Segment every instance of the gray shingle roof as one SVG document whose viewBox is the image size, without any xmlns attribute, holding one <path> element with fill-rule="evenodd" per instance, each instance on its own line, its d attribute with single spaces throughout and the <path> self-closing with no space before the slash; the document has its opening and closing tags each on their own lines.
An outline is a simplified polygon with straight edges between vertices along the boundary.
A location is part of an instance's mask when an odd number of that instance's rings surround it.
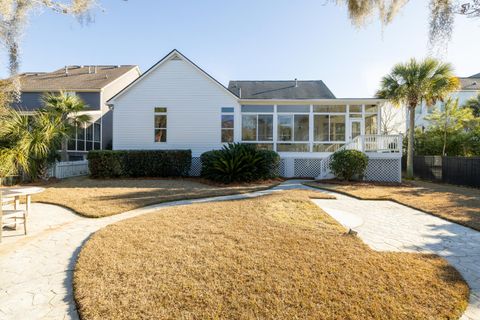
<svg viewBox="0 0 480 320">
<path fill-rule="evenodd" d="M 230 81 L 229 84 L 228 89 L 242 99 L 334 99 L 335 97 L 322 80 L 310 81 L 294 81 Z"/>
<path fill-rule="evenodd" d="M 68 66 L 68 77 L 64 68 L 51 72 L 42 72 L 36 73 L 32 72 L 20 74 L 21 90 L 25 92 L 30 91 L 49 91 L 84 89 L 86 90 L 93 89 L 101 89 L 127 72 L 137 67 L 134 65 L 127 65 L 117 66 L 110 65 L 106 66 Z M 96 67 L 96 73 L 94 72 Z"/>
<path fill-rule="evenodd" d="M 461 86 L 461 90 L 480 90 L 480 74 L 465 78 L 459 78 Z"/>
</svg>

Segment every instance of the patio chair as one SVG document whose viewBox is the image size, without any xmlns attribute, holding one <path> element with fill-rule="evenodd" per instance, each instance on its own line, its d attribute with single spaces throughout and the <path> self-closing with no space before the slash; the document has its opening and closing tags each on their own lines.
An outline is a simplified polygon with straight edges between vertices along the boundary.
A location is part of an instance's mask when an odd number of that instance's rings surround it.
<svg viewBox="0 0 480 320">
<path fill-rule="evenodd" d="M 16 204 L 14 210 L 8 209 L 4 209 L 3 206 L 11 202 L 16 200 L 9 198 L 4 198 L 0 190 L 0 243 L 2 240 L 3 226 L 9 226 L 14 225 L 15 230 L 17 226 L 17 221 L 19 220 L 23 221 L 24 229 L 24 234 L 27 235 L 27 214 L 26 210 L 19 210 Z M 7 220 L 14 220 L 9 223 Z"/>
</svg>

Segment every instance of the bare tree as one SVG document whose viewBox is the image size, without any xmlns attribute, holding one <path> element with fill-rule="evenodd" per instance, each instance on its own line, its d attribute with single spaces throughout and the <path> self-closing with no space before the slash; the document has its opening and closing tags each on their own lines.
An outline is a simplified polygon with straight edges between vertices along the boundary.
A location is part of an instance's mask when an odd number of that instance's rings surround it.
<svg viewBox="0 0 480 320">
<path fill-rule="evenodd" d="M 19 91 L 19 81 L 17 77 L 19 69 L 19 63 L 20 59 L 19 46 L 21 36 L 28 22 L 29 14 L 35 9 L 39 10 L 46 9 L 61 14 L 74 16 L 81 19 L 86 16 L 91 8 L 96 4 L 95 0 L 72 0 L 67 2 L 54 0 L 0 0 L 0 40 L 5 46 L 8 53 L 9 65 L 9 72 L 13 80 L 15 91 Z"/>
<path fill-rule="evenodd" d="M 403 116 L 404 112 L 403 108 L 398 108 L 394 106 L 386 104 L 382 106 L 381 110 L 380 121 L 380 130 L 383 135 L 389 135 L 397 133 L 402 131 L 402 125 L 404 125 L 405 120 Z"/>
</svg>

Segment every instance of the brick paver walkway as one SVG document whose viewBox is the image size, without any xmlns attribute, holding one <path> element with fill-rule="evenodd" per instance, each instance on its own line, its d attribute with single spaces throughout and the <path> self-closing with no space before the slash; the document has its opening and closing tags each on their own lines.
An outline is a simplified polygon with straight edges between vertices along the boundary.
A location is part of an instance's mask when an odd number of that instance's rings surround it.
<svg viewBox="0 0 480 320">
<path fill-rule="evenodd" d="M 360 200 L 335 193 L 336 200 L 329 200 L 315 199 L 314 202 L 340 222 L 356 231 L 362 240 L 375 250 L 382 251 L 393 251 L 434 253 L 447 259 L 462 275 L 471 289 L 470 304 L 462 319 L 475 320 L 480 320 L 480 232 L 462 226 L 390 201 L 372 201 Z"/>
</svg>

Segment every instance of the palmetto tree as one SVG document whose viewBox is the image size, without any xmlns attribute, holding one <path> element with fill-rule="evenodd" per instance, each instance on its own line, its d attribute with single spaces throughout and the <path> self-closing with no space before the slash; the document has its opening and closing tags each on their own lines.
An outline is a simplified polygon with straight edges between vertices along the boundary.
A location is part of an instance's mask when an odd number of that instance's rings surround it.
<svg viewBox="0 0 480 320">
<path fill-rule="evenodd" d="M 80 113 L 85 110 L 87 106 L 80 98 L 74 95 L 69 95 L 62 91 L 60 94 L 46 94 L 43 98 L 44 108 L 43 106 L 43 111 L 47 113 L 59 123 L 59 129 L 63 132 L 63 137 L 61 143 L 61 161 L 68 161 L 68 155 L 67 151 L 68 145 L 68 139 L 74 134 L 76 126 L 84 126 L 87 122 L 91 121 L 91 116 Z"/>
<path fill-rule="evenodd" d="M 46 169 L 49 160 L 56 151 L 56 146 L 63 133 L 59 129 L 60 123 L 44 112 L 38 112 L 33 115 L 27 116 L 21 114 L 12 108 L 2 107 L 2 112 L 0 112 L 0 178 L 10 175 L 15 175 L 22 172 L 28 174 L 31 178 L 35 179 L 42 170 Z"/>
<path fill-rule="evenodd" d="M 447 63 L 443 63 L 435 59 L 429 58 L 422 61 L 417 61 L 413 58 L 408 62 L 395 65 L 390 73 L 382 78 L 380 90 L 375 94 L 380 98 L 387 99 L 395 105 L 407 105 L 409 116 L 408 144 L 407 153 L 407 178 L 413 178 L 413 162 L 415 118 L 415 108 L 424 103 L 428 106 L 432 106 L 438 101 L 442 101 L 453 91 L 459 87 L 459 80 L 453 74 L 453 69 L 451 65 Z"/>
</svg>

